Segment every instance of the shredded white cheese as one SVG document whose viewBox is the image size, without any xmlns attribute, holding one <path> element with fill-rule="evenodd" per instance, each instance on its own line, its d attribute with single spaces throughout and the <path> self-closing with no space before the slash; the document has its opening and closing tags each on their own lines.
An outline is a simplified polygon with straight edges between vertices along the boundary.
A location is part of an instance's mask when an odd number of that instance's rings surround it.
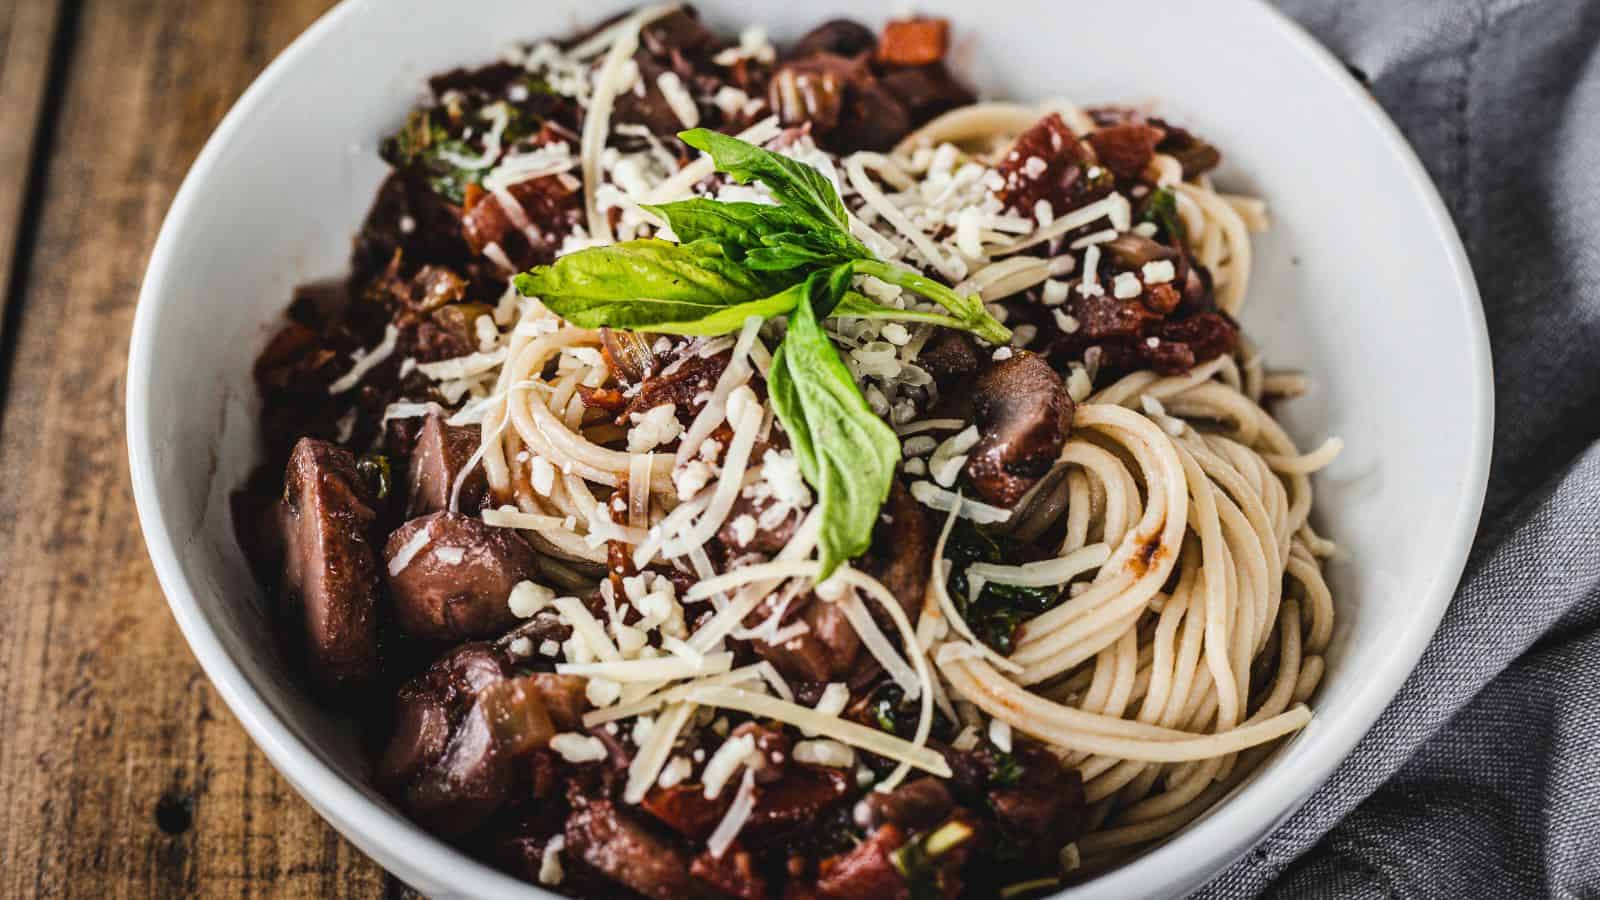
<svg viewBox="0 0 1600 900">
<path fill-rule="evenodd" d="M 1051 587 L 1066 584 L 1078 575 L 1102 565 L 1110 555 L 1109 545 L 1097 542 L 1059 557 L 1015 566 L 980 562 L 973 563 L 967 569 L 968 576 L 999 584 L 1035 587 Z"/>
<path fill-rule="evenodd" d="M 550 748 L 568 762 L 575 763 L 593 762 L 606 758 L 607 751 L 603 742 L 593 736 L 569 732 L 554 735 L 550 741 Z"/>
<path fill-rule="evenodd" d="M 908 763 L 912 766 L 940 777 L 950 777 L 951 772 L 943 757 L 938 752 L 925 747 L 919 747 L 889 734 L 836 717 L 819 714 L 815 710 L 775 698 L 732 687 L 707 687 L 691 686 L 686 693 L 687 700 L 704 705 L 739 710 L 761 717 L 779 720 L 887 758 Z"/>
<path fill-rule="evenodd" d="M 800 763 L 838 768 L 847 768 L 854 765 L 856 756 L 852 748 L 839 742 L 830 740 L 804 740 L 796 743 L 793 748 L 793 758 Z"/>
<path fill-rule="evenodd" d="M 629 767 L 628 776 L 623 795 L 625 802 L 636 804 L 643 800 L 649 789 L 656 781 L 671 752 L 678 735 L 695 711 L 693 703 L 680 703 L 670 708 L 658 718 L 646 744 L 639 748 Z"/>
<path fill-rule="evenodd" d="M 428 363 L 418 364 L 417 369 L 423 374 L 436 381 L 470 378 L 496 369 L 505 362 L 507 354 L 505 347 L 488 352 L 475 352 L 465 356 Z"/>
<path fill-rule="evenodd" d="M 860 638 L 863 645 L 901 689 L 908 701 L 920 698 L 922 686 L 913 669 L 900 655 L 858 598 L 852 593 L 847 592 L 835 602 Z"/>
<path fill-rule="evenodd" d="M 369 351 L 358 351 L 353 356 L 354 361 L 351 369 L 338 379 L 328 385 L 327 391 L 331 395 L 336 395 L 350 390 L 357 386 L 367 373 L 390 357 L 396 348 L 398 337 L 398 328 L 392 323 L 387 325 L 382 339 L 378 345 Z"/>
<path fill-rule="evenodd" d="M 734 799 L 727 812 L 707 840 L 707 848 L 713 857 L 720 859 L 733 842 L 752 814 L 755 804 L 754 782 L 753 773 L 747 769 Z"/>
<path fill-rule="evenodd" d="M 1170 260 L 1154 260 L 1144 264 L 1141 269 L 1141 273 L 1145 281 L 1151 284 L 1169 283 L 1175 278 L 1175 266 Z"/>
<path fill-rule="evenodd" d="M 590 677 L 586 683 L 585 692 L 586 699 L 595 707 L 599 708 L 614 705 L 621 697 L 621 685 L 616 681 L 601 677 Z M 559 672 L 562 666 L 557 666 Z"/>
<path fill-rule="evenodd" d="M 388 564 L 388 572 L 390 576 L 396 576 L 407 567 L 414 558 L 432 540 L 428 527 L 423 527 L 413 534 L 400 548 Z"/>
<path fill-rule="evenodd" d="M 654 407 L 644 413 L 632 415 L 632 425 L 627 436 L 629 452 L 635 454 L 648 452 L 661 445 L 676 439 L 684 430 L 676 415 L 676 405 L 669 403 Z"/>
<path fill-rule="evenodd" d="M 550 885 L 560 884 L 564 877 L 564 871 L 560 859 L 560 855 L 566 845 L 564 835 L 558 834 L 551 838 L 546 844 L 541 855 L 541 861 L 538 876 L 540 883 Z"/>
<path fill-rule="evenodd" d="M 702 772 L 701 779 L 704 789 L 704 796 L 708 799 L 716 799 L 725 785 L 740 768 L 760 763 L 752 735 L 745 734 L 722 743 L 707 762 Z"/>
<path fill-rule="evenodd" d="M 580 664 L 574 663 L 558 664 L 557 673 L 610 679 L 619 682 L 660 682 L 726 672 L 731 669 L 732 653 L 706 654 L 700 663 L 680 657 L 626 660 Z"/>
<path fill-rule="evenodd" d="M 606 662 L 620 662 L 622 657 L 607 635 L 604 629 L 578 598 L 568 596 L 556 598 L 552 601 L 559 611 L 564 622 L 573 628 L 573 641 L 581 642 L 592 656 Z"/>
<path fill-rule="evenodd" d="M 671 71 L 666 71 L 657 76 L 657 87 L 671 109 L 685 129 L 695 128 L 699 123 L 699 112 L 694 100 L 677 74 Z"/>
<path fill-rule="evenodd" d="M 1003 752 L 1008 753 L 1012 751 L 1012 735 L 1010 725 L 1003 720 L 996 718 L 989 721 L 988 732 L 989 740 L 996 748 Z"/>
<path fill-rule="evenodd" d="M 658 785 L 663 788 L 670 788 L 687 780 L 692 773 L 692 762 L 685 756 L 674 756 L 663 769 L 657 781 Z"/>
</svg>

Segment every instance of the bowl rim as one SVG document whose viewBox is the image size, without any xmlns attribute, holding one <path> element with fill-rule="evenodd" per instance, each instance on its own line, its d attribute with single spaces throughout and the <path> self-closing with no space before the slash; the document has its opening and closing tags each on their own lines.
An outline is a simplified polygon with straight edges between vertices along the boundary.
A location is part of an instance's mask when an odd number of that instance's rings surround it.
<svg viewBox="0 0 1600 900">
<path fill-rule="evenodd" d="M 126 433 L 134 498 L 149 554 L 172 614 L 202 669 L 245 730 L 302 797 L 363 852 L 406 882 L 479 897 L 554 896 L 476 860 L 433 836 L 344 779 L 264 701 L 236 661 L 229 656 L 184 574 L 173 535 L 166 528 L 150 444 L 151 371 L 156 351 L 155 318 L 178 251 L 177 226 L 203 198 L 203 188 L 245 120 L 273 91 L 278 81 L 315 47 L 379 0 L 343 0 L 304 31 L 261 72 L 225 115 L 188 171 L 164 219 L 142 282 L 131 334 L 126 393 Z M 1371 728 L 1415 668 L 1439 624 L 1463 572 L 1476 531 L 1487 486 L 1494 422 L 1494 392 L 1488 334 L 1480 296 L 1464 247 L 1434 183 L 1396 125 L 1332 53 L 1285 14 L 1261 0 L 1235 0 L 1241 14 L 1265 15 L 1278 36 L 1335 82 L 1368 119 L 1422 201 L 1455 282 L 1454 299 L 1464 307 L 1470 338 L 1464 349 L 1473 378 L 1466 386 L 1474 419 L 1463 486 L 1456 503 L 1447 551 L 1419 581 L 1427 586 L 1417 600 L 1427 611 L 1395 639 L 1395 651 L 1357 689 L 1341 729 L 1323 731 L 1296 768 L 1280 767 L 1253 777 L 1250 783 L 1274 787 L 1272 796 L 1292 798 L 1271 816 L 1231 795 L 1180 833 L 1127 864 L 1063 893 L 1076 897 L 1182 893 L 1197 889 L 1239 858 L 1290 815 L 1324 782 Z M 1199 840 L 1226 841 L 1228 854 L 1196 852 Z"/>
</svg>

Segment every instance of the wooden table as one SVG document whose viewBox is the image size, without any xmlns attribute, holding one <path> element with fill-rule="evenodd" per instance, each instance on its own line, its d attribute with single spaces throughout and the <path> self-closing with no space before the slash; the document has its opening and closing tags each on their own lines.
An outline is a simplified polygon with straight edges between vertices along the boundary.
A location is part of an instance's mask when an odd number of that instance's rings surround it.
<svg viewBox="0 0 1600 900">
<path fill-rule="evenodd" d="M 156 232 L 182 177 L 215 125 L 260 69 L 332 3 L 325 0 L 0 0 L 0 283 L 4 289 L 0 336 L 0 523 L 0 778 L 0 896 L 404 896 L 410 892 L 338 835 L 281 778 L 239 727 L 197 665 L 167 610 L 136 523 L 124 439 L 124 371 L 136 296 Z"/>
</svg>

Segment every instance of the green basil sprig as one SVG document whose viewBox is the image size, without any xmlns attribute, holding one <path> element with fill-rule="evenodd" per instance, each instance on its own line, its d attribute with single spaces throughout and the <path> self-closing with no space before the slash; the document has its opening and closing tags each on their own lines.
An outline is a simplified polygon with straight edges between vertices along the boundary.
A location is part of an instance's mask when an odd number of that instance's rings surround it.
<svg viewBox="0 0 1600 900">
<path fill-rule="evenodd" d="M 872 411 L 820 322 L 828 316 L 889 319 L 930 323 L 969 331 L 997 345 L 1009 342 L 1010 332 L 989 314 L 978 296 L 965 296 L 910 269 L 880 260 L 850 233 L 848 213 L 833 183 L 814 167 L 716 132 L 696 128 L 679 135 L 686 143 L 709 154 L 716 168 L 740 183 L 761 182 L 779 203 L 724 202 L 699 198 L 647 207 L 670 227 L 680 243 L 649 239 L 578 251 L 515 277 L 515 287 L 575 325 L 704 336 L 736 332 L 749 317 L 789 316 L 788 331 L 774 356 L 769 386 L 776 412 L 789 436 L 804 477 L 818 495 L 822 519 L 819 541 L 822 579 L 843 562 L 865 551 L 901 452 L 896 434 Z M 894 309 L 848 289 L 855 276 L 871 276 L 933 300 L 948 313 Z"/>
<path fill-rule="evenodd" d="M 979 297 L 959 295 L 949 287 L 902 266 L 881 261 L 851 235 L 844 205 L 832 183 L 813 167 L 720 133 L 698 129 L 681 133 L 685 142 L 710 154 L 716 167 L 742 183 L 759 179 L 778 201 L 779 205 L 698 198 L 648 207 L 671 227 L 679 244 L 648 240 L 578 251 L 516 277 L 515 284 L 523 295 L 540 297 L 552 311 L 584 327 L 608 326 L 671 333 L 704 335 L 734 332 L 748 315 L 782 315 L 775 297 L 819 271 L 844 266 L 854 275 L 870 275 L 935 301 L 949 311 L 950 319 L 938 323 L 967 330 L 994 344 L 1009 342 L 1009 330 L 987 313 Z M 892 316 L 882 307 L 877 317 L 930 322 L 920 313 Z M 709 287 L 687 308 L 685 293 Z M 826 317 L 832 309 L 816 309 L 818 317 Z M 745 306 L 763 298 L 772 302 Z"/>
<path fill-rule="evenodd" d="M 831 306 L 850 279 L 846 268 L 812 274 L 802 286 L 783 341 L 774 354 L 769 379 L 769 396 L 789 438 L 803 477 L 816 490 L 822 510 L 819 550 L 822 579 L 839 564 L 867 551 L 876 518 L 890 490 L 894 469 L 901 455 L 899 440 L 893 429 L 872 411 L 816 315 L 815 306 Z"/>
<path fill-rule="evenodd" d="M 717 169 L 743 185 L 757 179 L 764 184 L 782 206 L 798 218 L 809 221 L 818 230 L 848 233 L 848 218 L 846 209 L 831 181 L 814 167 L 730 136 L 703 128 L 682 132 L 679 136 L 686 144 L 710 154 Z"/>
</svg>

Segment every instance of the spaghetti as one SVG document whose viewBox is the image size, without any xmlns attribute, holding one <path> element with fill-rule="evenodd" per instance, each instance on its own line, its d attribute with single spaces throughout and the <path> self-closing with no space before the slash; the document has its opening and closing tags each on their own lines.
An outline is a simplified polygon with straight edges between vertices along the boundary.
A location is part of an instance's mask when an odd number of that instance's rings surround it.
<svg viewBox="0 0 1600 900">
<path fill-rule="evenodd" d="M 1310 476 L 1338 454 L 1337 440 L 1303 456 L 1262 403 L 1268 381 L 1241 382 L 1238 372 L 1256 363 L 1224 356 L 1180 376 L 1137 371 L 1101 388 L 1075 410 L 1072 437 L 1058 454 L 1055 492 L 1039 491 L 1012 514 L 1030 535 L 1060 530 L 1059 558 L 1098 542 L 1113 548 L 1105 561 L 1070 581 L 1073 597 L 1022 624 L 1014 652 L 996 659 L 988 648 L 940 655 L 943 640 L 921 649 L 936 665 L 949 695 L 1052 747 L 1082 772 L 1097 828 L 1078 845 L 1086 867 L 1175 831 L 1214 802 L 1219 787 L 1261 759 L 1246 752 L 1299 729 L 1311 718 L 1304 704 L 1320 677 L 1335 610 L 1319 564 L 1333 549 L 1310 529 Z M 501 464 L 521 446 L 557 464 L 567 475 L 548 494 L 531 491 L 528 479 L 502 476 L 525 512 L 590 522 L 601 492 L 629 473 L 650 473 L 650 501 L 659 532 L 692 521 L 696 537 L 712 534 L 726 519 L 725 505 L 677 495 L 661 454 L 624 454 L 595 444 L 560 420 L 575 384 L 602 384 L 610 377 L 602 362 L 564 364 L 554 379 L 536 377 L 560 348 L 598 345 L 598 335 L 557 321 L 542 339 L 515 344 L 499 384 L 536 384 L 534 391 L 502 392 L 485 423 L 484 458 Z M 918 151 L 955 142 L 999 152 L 1045 111 L 1011 104 L 985 104 L 955 110 L 906 138 L 892 155 L 855 154 L 841 164 L 865 209 L 879 210 L 886 240 L 900 238 L 948 278 L 965 271 L 964 287 L 999 299 L 1033 289 L 1051 276 L 1046 259 L 1007 255 L 1049 240 L 1049 235 L 1006 237 L 975 263 L 914 225 L 870 173 L 910 186 Z M 1260 202 L 1218 193 L 1207 178 L 1184 181 L 1175 159 L 1157 156 L 1151 164 L 1155 182 L 1176 188 L 1180 215 L 1199 264 L 1212 273 L 1220 308 L 1237 315 L 1248 287 L 1251 231 L 1266 226 Z M 743 329 L 733 357 L 705 407 L 714 411 L 754 375 L 750 352 L 759 331 Z M 597 561 L 597 553 L 567 538 L 540 531 L 544 552 L 571 561 Z M 531 331 L 554 319 L 539 303 L 526 301 L 517 331 Z M 760 424 L 753 412 L 733 429 L 736 446 L 746 446 Z M 641 564 L 675 554 L 647 535 Z M 884 586 L 855 571 L 848 582 L 871 593 Z M 930 592 L 942 592 L 946 576 L 942 557 L 930 579 Z M 1060 221 L 1060 235 L 1095 220 L 1091 215 Z M 933 602 L 934 612 L 957 624 L 954 604 Z M 972 643 L 972 634 L 959 622 L 949 638 Z M 705 433 L 716 424 L 708 415 L 691 427 Z M 494 427 L 504 415 L 516 425 L 510 432 Z M 704 540 L 676 543 L 677 556 Z"/>
<path fill-rule="evenodd" d="M 939 103 L 901 106 L 894 131 L 876 131 L 862 77 L 897 85 L 894 58 L 937 80 L 924 55 L 944 23 L 892 23 L 881 39 L 846 22 L 821 27 L 802 56 L 783 57 L 755 30 L 724 46 L 680 5 L 636 11 L 579 40 L 515 49 L 501 65 L 449 76 L 436 108 L 422 109 L 387 146 L 410 189 L 437 193 L 461 227 L 436 245 L 402 240 L 356 294 L 390 296 L 384 331 L 323 384 L 344 444 L 384 453 L 379 464 L 299 433 L 274 521 L 294 610 L 332 609 L 365 626 L 396 613 L 403 642 L 455 648 L 404 682 L 379 780 L 412 814 L 435 831 L 539 849 L 528 878 L 560 879 L 563 859 L 648 896 L 686 896 L 691 871 L 745 880 L 779 869 L 832 899 L 862 896 L 847 874 L 884 869 L 940 887 L 1020 877 L 1015 891 L 1047 888 L 1106 868 L 1185 827 L 1308 723 L 1336 613 L 1321 567 L 1335 547 L 1312 529 L 1312 476 L 1338 456 L 1337 438 L 1302 453 L 1269 408 L 1307 389 L 1300 375 L 1268 372 L 1239 327 L 1265 204 L 1213 186 L 1215 148 L 1139 109 L 974 102 L 952 79 Z M 714 266 L 624 290 L 572 262 L 638 251 L 606 277 L 625 280 L 708 242 L 678 203 L 719 221 Z M 388 456 L 407 460 L 405 498 L 300 524 L 333 504 L 369 498 L 355 471 L 381 470 L 387 492 Z M 666 318 L 626 328 L 594 311 L 609 302 L 716 308 L 717 325 Z M 332 641 L 309 619 L 311 665 L 365 662 L 377 669 L 377 643 Z M 733 165 L 690 131 L 700 121 L 745 140 Z M 422 331 L 460 320 L 451 354 L 428 354 Z M 863 39 L 878 53 L 857 58 L 845 93 L 833 68 Z M 833 301 L 812 306 L 816 279 L 780 280 L 793 270 L 828 275 Z M 928 822 L 892 818 L 906 796 L 939 810 Z M 1021 872 L 998 862 L 1001 840 L 1023 841 Z M 836 381 L 805 396 L 797 380 L 826 367 Z M 832 814 L 854 839 L 835 848 L 820 834 Z M 815 839 L 796 857 L 776 821 Z M 752 220 L 770 231 L 748 248 L 733 244 Z M 806 369 L 796 374 L 796 342 L 813 339 Z M 386 542 L 350 530 L 383 521 Z M 775 170 L 804 189 L 774 190 Z M 407 213 L 395 234 L 425 227 Z M 679 296 L 687 282 L 716 297 Z"/>
</svg>

